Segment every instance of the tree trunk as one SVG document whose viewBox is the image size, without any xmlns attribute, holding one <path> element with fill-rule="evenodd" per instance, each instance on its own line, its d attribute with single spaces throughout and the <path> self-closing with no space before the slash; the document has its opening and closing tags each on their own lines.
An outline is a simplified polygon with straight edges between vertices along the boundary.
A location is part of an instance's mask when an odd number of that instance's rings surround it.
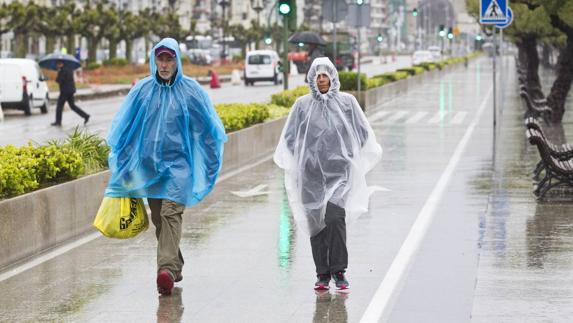
<svg viewBox="0 0 573 323">
<path fill-rule="evenodd" d="M 534 37 L 525 37 L 527 38 L 522 38 L 520 42 L 518 42 L 519 54 L 522 60 L 522 66 L 526 71 L 526 85 L 529 91 L 534 98 L 543 98 L 543 94 L 539 77 L 538 73 L 539 65 L 539 56 L 537 50 L 537 39 Z"/>
<path fill-rule="evenodd" d="M 96 62 L 97 50 L 98 45 L 99 41 L 95 38 L 92 37 L 88 38 L 87 37 L 88 45 L 88 57 L 87 59 L 88 63 L 92 63 Z"/>
<path fill-rule="evenodd" d="M 125 51 L 126 58 L 131 64 L 132 60 L 132 56 L 133 44 L 133 40 L 127 39 L 126 41 L 125 39 L 126 49 L 126 53 Z"/>
<path fill-rule="evenodd" d="M 46 54 L 49 54 L 54 52 L 56 40 L 56 37 L 52 35 L 48 36 L 46 36 Z"/>
<path fill-rule="evenodd" d="M 566 46 L 560 51 L 556 71 L 557 77 L 553 84 L 549 95 L 547 99 L 548 105 L 552 108 L 551 121 L 554 123 L 561 122 L 565 109 L 565 104 L 573 79 L 573 34 L 568 34 Z"/>
<path fill-rule="evenodd" d="M 117 56 L 117 46 L 118 42 L 115 40 L 110 40 L 109 43 L 109 60 L 115 59 Z"/>
<path fill-rule="evenodd" d="M 76 45 L 75 36 L 74 34 L 69 34 L 65 37 L 67 38 L 66 45 L 68 52 L 75 52 Z"/>
</svg>

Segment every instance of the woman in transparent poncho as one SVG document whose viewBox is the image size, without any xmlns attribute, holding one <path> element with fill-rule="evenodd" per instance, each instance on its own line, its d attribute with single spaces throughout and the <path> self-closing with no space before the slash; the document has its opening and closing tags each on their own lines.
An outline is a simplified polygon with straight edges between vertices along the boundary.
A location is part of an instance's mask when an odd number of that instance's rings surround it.
<svg viewBox="0 0 573 323">
<path fill-rule="evenodd" d="M 348 264 L 348 255 L 346 245 L 346 222 L 356 219 L 360 214 L 368 211 L 368 200 L 372 191 L 366 184 L 365 174 L 381 159 L 382 149 L 376 141 L 375 135 L 355 98 L 351 95 L 339 92 L 340 85 L 337 71 L 329 59 L 324 57 L 315 59 L 310 68 L 307 77 L 311 93 L 298 99 L 293 106 L 289 115 L 274 156 L 275 163 L 285 171 L 285 184 L 291 209 L 298 225 L 309 233 L 318 280 L 315 285 L 315 289 L 328 289 L 331 275 L 338 289 L 346 289 L 349 285 L 344 275 Z"/>
</svg>

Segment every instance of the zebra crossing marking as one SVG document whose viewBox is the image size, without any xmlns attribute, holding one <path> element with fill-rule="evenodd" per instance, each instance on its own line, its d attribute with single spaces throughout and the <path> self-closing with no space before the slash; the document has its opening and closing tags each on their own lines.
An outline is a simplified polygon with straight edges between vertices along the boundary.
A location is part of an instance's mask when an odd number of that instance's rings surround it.
<svg viewBox="0 0 573 323">
<path fill-rule="evenodd" d="M 416 123 L 425 117 L 428 113 L 427 111 L 419 111 L 413 116 L 406 120 L 405 124 L 412 124 Z"/>
<path fill-rule="evenodd" d="M 457 112 L 455 116 L 450 122 L 452 124 L 461 124 L 467 115 L 469 113 L 465 111 L 459 111 L 461 112 Z"/>
</svg>

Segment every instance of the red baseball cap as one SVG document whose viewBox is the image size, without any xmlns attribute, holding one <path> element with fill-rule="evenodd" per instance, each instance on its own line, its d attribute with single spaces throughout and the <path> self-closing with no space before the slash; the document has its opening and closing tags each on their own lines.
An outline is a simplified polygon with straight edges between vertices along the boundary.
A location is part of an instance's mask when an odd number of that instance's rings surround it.
<svg viewBox="0 0 573 323">
<path fill-rule="evenodd" d="M 172 57 L 176 57 L 176 55 L 175 51 L 167 47 L 163 46 L 162 46 L 155 49 L 155 56 L 157 57 L 164 53 L 165 53 Z"/>
</svg>

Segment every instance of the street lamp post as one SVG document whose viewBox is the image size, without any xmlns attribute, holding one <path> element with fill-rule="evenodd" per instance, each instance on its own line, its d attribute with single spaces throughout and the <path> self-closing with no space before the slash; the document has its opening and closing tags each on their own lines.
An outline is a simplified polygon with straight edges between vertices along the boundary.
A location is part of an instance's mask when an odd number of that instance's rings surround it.
<svg viewBox="0 0 573 323">
<path fill-rule="evenodd" d="M 252 0 L 252 8 L 257 14 L 257 29 L 260 30 L 260 13 L 264 8 L 262 1 L 263 0 Z M 255 44 L 256 45 L 256 49 L 259 49 L 259 40 L 257 40 Z"/>
<path fill-rule="evenodd" d="M 230 0 L 219 0 L 218 3 L 222 8 L 222 49 L 220 57 L 224 61 L 227 55 L 226 50 L 226 17 L 225 13 L 226 11 L 226 7 L 230 5 Z"/>
</svg>

